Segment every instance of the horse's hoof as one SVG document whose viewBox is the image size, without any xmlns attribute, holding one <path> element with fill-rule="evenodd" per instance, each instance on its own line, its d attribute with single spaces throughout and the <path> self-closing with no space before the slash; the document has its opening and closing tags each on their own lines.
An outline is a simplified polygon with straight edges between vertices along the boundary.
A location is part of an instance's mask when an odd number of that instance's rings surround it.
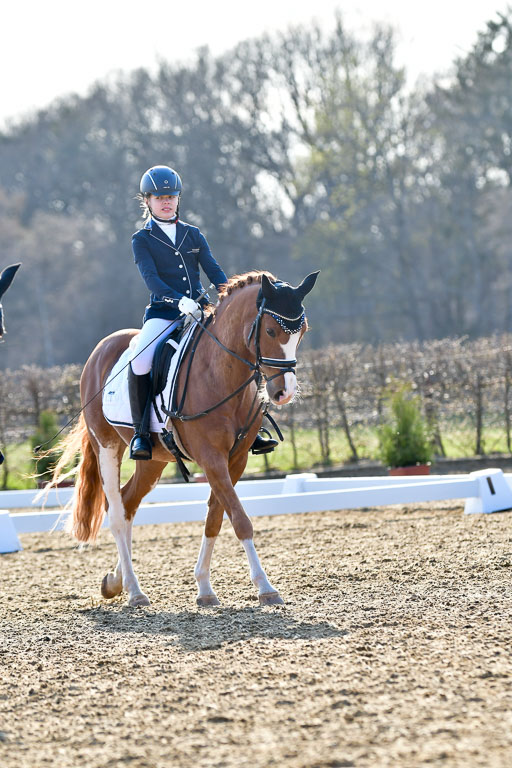
<svg viewBox="0 0 512 768">
<path fill-rule="evenodd" d="M 142 593 L 141 593 L 132 597 L 129 601 L 129 607 L 138 607 L 147 606 L 151 604 L 148 597 Z"/>
<path fill-rule="evenodd" d="M 259 595 L 259 601 L 260 605 L 285 605 L 283 600 L 277 591 L 275 592 L 265 593 Z"/>
<path fill-rule="evenodd" d="M 122 582 L 123 581 L 119 580 L 119 584 L 109 584 L 109 576 L 111 583 L 113 578 L 113 574 L 109 573 L 104 576 L 102 581 L 101 588 L 101 593 L 104 598 L 110 599 L 119 595 L 122 591 Z"/>
<path fill-rule="evenodd" d="M 197 596 L 196 601 L 197 605 L 201 607 L 207 607 L 216 606 L 220 605 L 220 602 L 215 594 L 211 594 L 213 595 Z"/>
</svg>

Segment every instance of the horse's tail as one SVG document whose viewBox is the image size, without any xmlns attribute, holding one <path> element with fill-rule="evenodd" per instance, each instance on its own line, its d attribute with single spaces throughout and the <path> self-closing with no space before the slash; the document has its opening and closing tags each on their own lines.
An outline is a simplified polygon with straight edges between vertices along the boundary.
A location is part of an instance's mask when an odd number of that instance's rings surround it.
<svg viewBox="0 0 512 768">
<path fill-rule="evenodd" d="M 97 459 L 93 449 L 83 413 L 77 424 L 69 434 L 62 444 L 63 452 L 54 470 L 51 482 L 46 486 L 45 491 L 57 486 L 59 481 L 72 475 L 77 474 L 74 493 L 72 511 L 66 524 L 66 529 L 81 542 L 95 541 L 103 521 L 105 509 L 105 499 Z M 66 471 L 70 463 L 74 463 L 77 452 L 81 452 L 80 463 L 71 470 Z"/>
</svg>

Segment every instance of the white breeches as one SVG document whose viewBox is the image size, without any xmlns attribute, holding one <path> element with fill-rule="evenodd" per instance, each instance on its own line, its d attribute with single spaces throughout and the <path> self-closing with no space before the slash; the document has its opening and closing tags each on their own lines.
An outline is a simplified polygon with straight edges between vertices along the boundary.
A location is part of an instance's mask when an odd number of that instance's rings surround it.
<svg viewBox="0 0 512 768">
<path fill-rule="evenodd" d="M 151 369 L 152 362 L 156 346 L 164 337 L 166 328 L 170 331 L 173 325 L 176 325 L 181 321 L 158 318 L 151 318 L 145 322 L 137 338 L 137 342 L 130 357 L 132 370 L 135 375 L 142 375 L 148 373 Z"/>
</svg>

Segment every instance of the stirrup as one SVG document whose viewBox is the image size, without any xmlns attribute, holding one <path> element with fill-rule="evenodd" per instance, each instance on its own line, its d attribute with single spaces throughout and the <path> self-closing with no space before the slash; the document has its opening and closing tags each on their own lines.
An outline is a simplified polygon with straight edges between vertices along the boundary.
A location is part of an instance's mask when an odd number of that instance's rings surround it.
<svg viewBox="0 0 512 768">
<path fill-rule="evenodd" d="M 152 456 L 152 444 L 149 435 L 136 434 L 133 437 L 130 443 L 130 459 L 137 460 L 151 460 Z"/>
</svg>

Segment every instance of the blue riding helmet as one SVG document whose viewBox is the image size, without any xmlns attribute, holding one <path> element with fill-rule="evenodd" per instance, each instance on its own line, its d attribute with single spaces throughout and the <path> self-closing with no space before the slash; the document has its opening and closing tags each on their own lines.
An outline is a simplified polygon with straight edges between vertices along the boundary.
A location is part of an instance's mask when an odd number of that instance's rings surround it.
<svg viewBox="0 0 512 768">
<path fill-rule="evenodd" d="M 152 194 L 157 197 L 167 195 L 180 195 L 182 190 L 182 183 L 179 174 L 169 167 L 160 165 L 148 169 L 143 175 L 140 182 L 140 191 L 144 196 Z"/>
</svg>

